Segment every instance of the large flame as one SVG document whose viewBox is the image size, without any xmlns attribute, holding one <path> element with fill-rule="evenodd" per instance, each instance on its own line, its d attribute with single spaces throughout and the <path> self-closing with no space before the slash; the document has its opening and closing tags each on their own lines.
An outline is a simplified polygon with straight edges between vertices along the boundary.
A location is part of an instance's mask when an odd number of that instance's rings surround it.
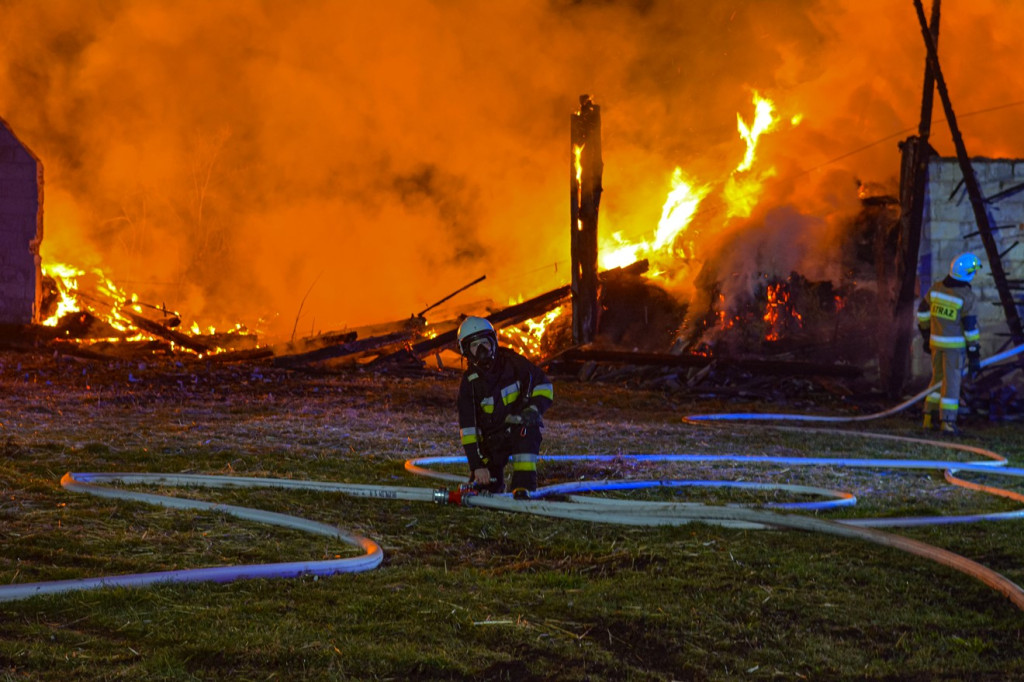
<svg viewBox="0 0 1024 682">
<path fill-rule="evenodd" d="M 535 294 L 565 284 L 567 268 L 565 147 L 570 113 L 584 91 L 602 106 L 604 177 L 601 229 L 678 248 L 653 233 L 670 170 L 681 165 L 695 188 L 713 185 L 698 207 L 702 237 L 694 246 L 706 254 L 716 246 L 706 241 L 729 221 L 751 221 L 744 249 L 733 249 L 729 269 L 757 272 L 765 233 L 760 208 L 773 205 L 837 231 L 856 206 L 853 178 L 889 182 L 900 170 L 895 140 L 917 128 L 925 56 L 913 7 L 881 0 L 788 3 L 736 0 L 727 4 L 665 2 L 336 2 L 77 2 L 73 0 L 10 0 L 0 3 L 0 115 L 43 162 L 46 178 L 44 260 L 99 268 L 140 295 L 222 327 L 263 317 L 286 339 L 294 328 L 329 330 L 404 318 L 457 287 L 469 269 L 489 274 L 476 295 L 502 301 L 512 287 Z M 971 154 L 1010 158 L 1024 155 L 1018 91 L 1023 90 L 1024 3 L 980 0 L 943 6 L 942 64 Z M 770 155 L 778 180 L 752 188 L 766 157 L 763 105 L 745 110 L 749 83 L 770 94 L 779 111 L 801 111 L 804 119 Z M 931 142 L 942 155 L 953 155 L 949 136 L 936 130 Z M 749 141 L 738 158 L 736 132 L 741 120 Z M 793 254 L 813 267 L 820 253 Z"/>
<path fill-rule="evenodd" d="M 755 163 L 759 138 L 765 133 L 773 129 L 777 122 L 774 103 L 770 100 L 761 96 L 755 91 L 753 95 L 753 102 L 755 106 L 755 115 L 752 123 L 748 126 L 741 115 L 737 113 L 737 126 L 741 137 L 746 144 L 746 151 L 743 159 L 730 176 L 723 187 L 723 194 L 727 207 L 727 218 L 746 218 L 750 216 L 762 193 L 765 179 L 774 176 L 776 172 L 774 166 L 768 166 L 758 172 L 751 172 Z M 800 117 L 796 114 L 792 120 L 798 121 Z"/>
<path fill-rule="evenodd" d="M 681 168 L 677 167 L 674 171 L 670 180 L 671 188 L 663 205 L 661 215 L 653 239 L 649 241 L 644 239 L 631 243 L 624 240 L 621 232 L 614 232 L 610 240 L 604 240 L 599 255 L 599 263 L 602 268 L 607 269 L 624 266 L 646 257 L 654 262 L 655 274 L 663 263 L 674 260 L 677 254 L 674 249 L 677 239 L 688 227 L 701 202 L 711 189 L 710 185 L 700 185 L 688 177 Z"/>
<path fill-rule="evenodd" d="M 78 285 L 78 277 L 86 273 L 78 268 L 58 263 L 42 263 L 42 273 L 51 278 L 55 283 L 57 298 L 52 313 L 41 323 L 46 326 L 56 326 L 65 315 L 80 311 L 82 307 L 77 295 Z"/>
<path fill-rule="evenodd" d="M 180 325 L 180 317 L 165 307 L 142 303 L 137 294 L 127 292 L 98 269 L 87 272 L 74 266 L 60 263 L 43 262 L 42 272 L 52 289 L 53 300 L 48 302 L 47 317 L 40 323 L 45 326 L 56 327 L 77 313 L 87 313 L 119 338 L 127 340 L 157 339 L 150 331 L 140 327 L 140 319 L 171 328 Z M 255 344 L 255 338 L 244 325 L 238 323 L 219 335 L 226 340 L 235 341 L 245 335 Z M 194 320 L 187 332 L 194 337 L 213 337 L 218 335 L 217 327 L 209 325 L 204 329 Z M 221 345 L 208 344 L 208 354 L 226 350 Z M 94 337 L 84 342 L 97 341 Z"/>
<path fill-rule="evenodd" d="M 77 312 L 87 311 L 93 314 L 100 320 L 118 331 L 124 332 L 130 330 L 134 326 L 125 313 L 128 309 L 141 312 L 136 296 L 127 294 L 98 269 L 88 273 L 74 266 L 65 264 L 43 262 L 41 271 L 55 286 L 57 298 L 51 314 L 41 323 L 45 326 L 55 326 L 67 315 Z M 83 278 L 87 278 L 91 281 L 88 290 L 80 284 Z"/>
<path fill-rule="evenodd" d="M 599 258 L 600 265 L 605 268 L 621 267 L 644 257 L 652 261 L 653 276 L 685 267 L 687 258 L 693 258 L 696 254 L 693 240 L 680 239 L 690 225 L 702 202 L 714 190 L 715 184 L 711 182 L 700 182 L 689 177 L 680 167 L 676 167 L 671 178 L 671 188 L 664 203 L 653 239 L 628 242 L 620 232 L 613 232 L 611 238 L 603 241 Z M 740 136 L 746 145 L 744 156 L 719 189 L 726 208 L 724 219 L 749 217 L 760 196 L 766 179 L 775 174 L 775 168 L 770 166 L 757 172 L 751 172 L 756 159 L 759 138 L 774 128 L 777 121 L 774 102 L 755 91 L 752 96 L 755 112 L 752 123 L 748 125 L 741 114 L 737 112 L 737 125 Z"/>
<path fill-rule="evenodd" d="M 755 91 L 753 95 L 753 102 L 755 106 L 755 115 L 751 124 L 747 125 L 741 113 L 737 113 L 737 126 L 740 136 L 746 144 L 746 151 L 743 159 L 736 168 L 736 172 L 743 172 L 751 169 L 755 159 L 758 140 L 762 134 L 771 129 L 776 121 L 774 114 L 775 108 L 773 102 L 761 96 Z"/>
</svg>

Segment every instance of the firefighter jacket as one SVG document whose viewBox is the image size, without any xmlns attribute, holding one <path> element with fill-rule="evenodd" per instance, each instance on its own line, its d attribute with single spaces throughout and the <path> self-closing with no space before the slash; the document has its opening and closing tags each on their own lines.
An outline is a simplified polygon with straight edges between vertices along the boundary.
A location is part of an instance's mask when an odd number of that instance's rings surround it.
<svg viewBox="0 0 1024 682">
<path fill-rule="evenodd" d="M 975 310 L 976 298 L 969 283 L 959 281 L 948 276 L 943 280 L 933 284 L 919 305 L 917 316 L 919 328 L 923 336 L 928 339 L 931 348 L 936 350 L 967 349 L 969 354 L 978 354 L 980 334 Z"/>
<path fill-rule="evenodd" d="M 497 436 L 508 428 L 505 420 L 507 416 L 520 414 L 528 407 L 534 407 L 542 415 L 553 402 L 553 387 L 544 372 L 527 359 L 510 349 L 499 347 L 492 365 L 484 370 L 472 366 L 463 374 L 457 401 L 461 440 L 471 471 L 484 466 L 480 449 L 481 443 Z"/>
</svg>

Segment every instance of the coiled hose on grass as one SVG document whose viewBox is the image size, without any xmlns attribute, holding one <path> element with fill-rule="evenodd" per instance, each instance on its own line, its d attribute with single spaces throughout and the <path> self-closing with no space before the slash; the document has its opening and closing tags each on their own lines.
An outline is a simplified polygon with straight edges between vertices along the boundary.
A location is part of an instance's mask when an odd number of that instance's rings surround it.
<svg viewBox="0 0 1024 682">
<path fill-rule="evenodd" d="M 228 581 L 241 579 L 332 574 L 370 570 L 380 565 L 384 554 L 374 541 L 315 521 L 267 511 L 114 488 L 103 483 L 215 487 L 243 486 L 302 489 L 381 499 L 436 502 L 583 521 L 641 526 L 672 525 L 699 522 L 741 528 L 789 528 L 858 539 L 891 547 L 947 565 L 985 583 L 1024 611 L 1024 590 L 1001 574 L 962 556 L 912 539 L 867 527 L 965 522 L 1019 518 L 1024 511 L 945 517 L 885 518 L 838 521 L 743 507 L 594 498 L 567 493 L 683 486 L 752 487 L 832 498 L 824 502 L 777 504 L 776 508 L 813 510 L 856 503 L 851 493 L 806 486 L 740 483 L 727 481 L 599 481 L 563 483 L 542 488 L 529 500 L 518 500 L 506 495 L 475 495 L 461 486 L 455 490 L 351 484 L 253 477 L 128 473 L 68 473 L 60 484 L 69 491 L 176 508 L 218 511 L 243 519 L 300 530 L 334 538 L 365 551 L 359 556 L 332 560 L 214 567 L 0 586 L 0 602 L 41 595 L 103 587 L 138 587 L 161 582 Z M 892 439 L 972 453 L 986 458 L 975 462 L 682 454 L 650 455 L 576 455 L 544 456 L 544 460 L 668 462 L 760 462 L 812 466 L 941 469 L 949 483 L 1023 502 L 1021 494 L 960 479 L 955 472 L 966 471 L 1024 476 L 1024 469 L 1009 468 L 1004 457 L 985 449 L 947 442 L 877 434 L 841 432 L 846 436 Z M 907 402 L 884 412 L 860 417 L 817 417 L 809 415 L 692 415 L 683 419 L 691 422 L 742 419 L 817 421 L 862 421 L 890 416 L 919 400 L 937 387 L 933 385 Z M 464 477 L 429 469 L 432 464 L 465 464 L 464 456 L 409 459 L 404 467 L 411 473 L 462 484 Z M 982 362 L 986 366 L 1024 350 L 1021 346 Z M 554 494 L 567 495 L 567 502 L 543 499 Z"/>
</svg>

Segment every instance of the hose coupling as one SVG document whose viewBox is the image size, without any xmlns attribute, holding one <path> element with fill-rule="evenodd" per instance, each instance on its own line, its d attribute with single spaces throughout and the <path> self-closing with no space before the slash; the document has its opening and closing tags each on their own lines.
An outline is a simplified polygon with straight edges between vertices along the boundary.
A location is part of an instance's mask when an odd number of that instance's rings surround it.
<svg viewBox="0 0 1024 682">
<path fill-rule="evenodd" d="M 433 492 L 433 501 L 438 504 L 449 504 L 461 506 L 466 498 L 479 494 L 478 490 L 470 484 L 464 484 L 453 490 L 437 489 Z"/>
</svg>

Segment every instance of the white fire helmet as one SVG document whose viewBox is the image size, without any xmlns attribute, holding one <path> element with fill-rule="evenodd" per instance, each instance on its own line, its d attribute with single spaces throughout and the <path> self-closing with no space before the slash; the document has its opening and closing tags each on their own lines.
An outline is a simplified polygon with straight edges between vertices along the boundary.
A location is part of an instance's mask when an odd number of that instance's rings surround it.
<svg viewBox="0 0 1024 682">
<path fill-rule="evenodd" d="M 950 276 L 954 279 L 963 282 L 970 282 L 974 277 L 976 272 L 981 268 L 981 264 L 978 258 L 972 253 L 965 253 L 952 260 L 950 267 Z"/>
<path fill-rule="evenodd" d="M 489 321 L 481 317 L 469 316 L 460 324 L 458 331 L 458 344 L 460 353 L 473 363 L 485 367 L 494 359 L 498 344 L 495 330 Z M 475 343 L 479 341 L 485 343 Z"/>
</svg>

